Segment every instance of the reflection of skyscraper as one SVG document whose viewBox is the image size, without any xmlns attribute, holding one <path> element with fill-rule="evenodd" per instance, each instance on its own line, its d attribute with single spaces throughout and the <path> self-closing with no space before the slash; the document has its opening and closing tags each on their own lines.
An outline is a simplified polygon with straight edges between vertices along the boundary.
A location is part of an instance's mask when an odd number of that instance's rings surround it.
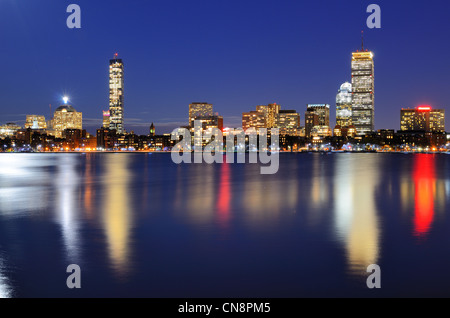
<svg viewBox="0 0 450 318">
<path fill-rule="evenodd" d="M 336 164 L 336 173 L 334 182 L 335 214 L 336 235 L 343 243 L 347 251 L 347 259 L 349 271 L 352 275 L 365 276 L 367 266 L 377 263 L 379 255 L 379 228 L 375 193 L 379 182 L 380 157 L 372 158 L 368 157 L 363 159 L 343 156 L 338 156 Z"/>
<path fill-rule="evenodd" d="M 352 61 L 351 65 L 352 75 L 352 120 L 353 124 L 356 128 L 358 135 L 363 135 L 374 131 L 374 69 L 373 52 L 365 51 L 363 46 L 361 51 L 352 52 Z"/>
<path fill-rule="evenodd" d="M 60 161 L 58 165 L 58 172 L 56 178 L 57 195 L 56 202 L 57 206 L 55 210 L 57 211 L 57 218 L 62 227 L 63 240 L 67 255 L 66 256 L 69 262 L 80 264 L 80 255 L 79 250 L 80 246 L 79 227 L 79 221 L 76 209 L 77 199 L 76 192 L 77 194 L 78 185 L 80 181 L 76 171 L 77 161 L 75 157 L 67 154 L 59 157 Z"/>
<path fill-rule="evenodd" d="M 342 84 L 336 98 L 336 125 L 342 127 L 340 128 L 348 127 L 352 125 L 352 85 L 347 82 Z"/>
<path fill-rule="evenodd" d="M 105 180 L 106 194 L 104 203 L 103 220 L 108 247 L 109 256 L 113 269 L 121 276 L 126 275 L 129 269 L 128 265 L 130 261 L 130 230 L 132 226 L 130 213 L 131 209 L 130 190 L 128 187 L 131 180 L 131 173 L 128 168 L 130 158 L 127 154 L 116 156 L 108 156 L 106 164 L 106 178 Z"/>
<path fill-rule="evenodd" d="M 110 60 L 109 75 L 109 87 L 110 95 L 109 99 L 110 113 L 110 123 L 109 127 L 111 130 L 115 130 L 120 134 L 124 133 L 123 113 L 124 111 L 124 67 L 122 59 L 118 59 L 116 52 L 114 59 Z"/>
<path fill-rule="evenodd" d="M 3 260 L 2 261 L 2 256 L 0 253 L 0 299 L 5 298 L 10 298 L 11 296 L 11 289 L 8 283 L 8 279 L 3 273 L 3 269 L 6 267 Z"/>
</svg>

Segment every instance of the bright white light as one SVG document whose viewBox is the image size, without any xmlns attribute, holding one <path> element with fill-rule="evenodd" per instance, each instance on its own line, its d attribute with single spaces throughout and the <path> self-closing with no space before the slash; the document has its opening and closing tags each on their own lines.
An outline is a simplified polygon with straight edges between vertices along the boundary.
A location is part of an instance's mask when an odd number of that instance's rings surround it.
<svg viewBox="0 0 450 318">
<path fill-rule="evenodd" d="M 67 104 L 69 100 L 70 99 L 66 96 L 64 96 L 63 99 L 64 103 Z"/>
</svg>

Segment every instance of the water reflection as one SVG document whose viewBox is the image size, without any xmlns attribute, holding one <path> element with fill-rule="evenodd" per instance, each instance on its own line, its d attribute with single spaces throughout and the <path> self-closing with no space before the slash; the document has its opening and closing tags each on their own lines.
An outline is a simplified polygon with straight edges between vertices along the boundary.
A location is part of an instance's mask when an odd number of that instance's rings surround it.
<svg viewBox="0 0 450 318">
<path fill-rule="evenodd" d="M 414 196 L 415 207 L 414 228 L 414 232 L 416 236 L 424 237 L 430 230 L 434 214 L 434 200 L 436 192 L 435 164 L 435 160 L 434 156 L 423 154 L 415 155 L 413 177 L 415 193 Z"/>
<path fill-rule="evenodd" d="M 0 254 L 0 298 L 9 298 L 12 296 L 11 293 L 11 288 L 9 287 L 8 280 L 4 273 L 5 267 L 4 261 L 1 252 Z"/>
<path fill-rule="evenodd" d="M 55 182 L 56 186 L 56 204 L 55 209 L 57 222 L 61 225 L 63 240 L 66 251 L 66 255 L 69 262 L 79 264 L 80 262 L 80 256 L 79 219 L 77 203 L 77 189 L 80 182 L 78 174 L 76 170 L 78 164 L 77 155 L 69 154 L 63 154 L 58 157 L 57 166 L 57 173 Z"/>
<path fill-rule="evenodd" d="M 177 204 L 180 208 L 179 212 L 182 213 L 182 217 L 188 217 L 190 222 L 198 224 L 210 224 L 214 217 L 216 199 L 215 192 L 215 166 L 207 164 L 192 164 L 187 167 L 185 166 L 179 166 L 177 181 L 176 202 L 183 203 L 180 205 Z M 187 175 L 184 173 L 188 171 Z"/>
<path fill-rule="evenodd" d="M 108 245 L 108 252 L 112 267 L 118 276 L 123 278 L 130 272 L 130 233 L 132 226 L 132 201 L 130 197 L 132 193 L 130 186 L 133 174 L 129 168 L 131 156 L 127 154 L 112 154 L 105 157 L 105 175 L 104 180 L 105 194 L 104 198 L 102 220 Z"/>
<path fill-rule="evenodd" d="M 92 174 L 93 167 L 92 163 L 94 160 L 94 154 L 90 153 L 85 155 L 86 159 L 85 169 L 84 182 L 84 207 L 87 219 L 92 219 L 94 216 L 94 210 L 93 212 L 94 206 L 93 197 L 95 196 L 93 184 L 93 172 Z"/>
<path fill-rule="evenodd" d="M 357 158 L 348 156 L 344 154 L 336 156 L 336 161 L 334 186 L 335 206 L 334 204 L 335 218 L 335 229 L 337 237 L 345 245 L 349 272 L 353 275 L 366 275 L 366 267 L 371 264 L 376 264 L 379 256 L 379 241 L 380 233 L 376 205 L 375 190 L 379 182 L 379 163 L 380 157 L 371 155 L 362 156 Z"/>
<path fill-rule="evenodd" d="M 0 215 L 12 216 L 16 217 L 22 214 L 45 210 L 48 206 L 48 187 L 52 182 L 49 171 L 44 168 L 53 164 L 53 156 L 49 155 L 44 157 L 34 154 L 1 154 L 0 175 L 1 184 L 0 187 Z"/>
<path fill-rule="evenodd" d="M 226 226 L 230 218 L 231 189 L 230 188 L 230 172 L 231 168 L 230 168 L 229 164 L 222 164 L 220 170 L 220 176 L 218 188 L 219 190 L 217 204 L 218 223 L 223 227 L 227 227 Z"/>
</svg>

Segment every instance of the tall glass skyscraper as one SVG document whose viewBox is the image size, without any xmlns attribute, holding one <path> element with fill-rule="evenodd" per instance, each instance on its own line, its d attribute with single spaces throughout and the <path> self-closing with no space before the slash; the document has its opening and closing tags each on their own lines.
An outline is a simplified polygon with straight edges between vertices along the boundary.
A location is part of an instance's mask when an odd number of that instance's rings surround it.
<svg viewBox="0 0 450 318">
<path fill-rule="evenodd" d="M 352 52 L 352 61 L 351 65 L 352 75 L 352 121 L 357 131 L 357 135 L 363 135 L 374 131 L 374 68 L 373 53 L 367 50 L 364 51 L 364 46 L 361 51 Z"/>
<path fill-rule="evenodd" d="M 336 97 L 336 125 L 342 128 L 348 127 L 352 125 L 352 83 L 347 82 L 342 84 L 340 88 Z"/>
<path fill-rule="evenodd" d="M 110 60 L 109 75 L 109 92 L 110 90 L 109 102 L 110 116 L 109 129 L 114 130 L 119 134 L 124 134 L 123 116 L 124 96 L 124 67 L 122 59 L 118 59 L 116 52 L 114 59 Z"/>
</svg>

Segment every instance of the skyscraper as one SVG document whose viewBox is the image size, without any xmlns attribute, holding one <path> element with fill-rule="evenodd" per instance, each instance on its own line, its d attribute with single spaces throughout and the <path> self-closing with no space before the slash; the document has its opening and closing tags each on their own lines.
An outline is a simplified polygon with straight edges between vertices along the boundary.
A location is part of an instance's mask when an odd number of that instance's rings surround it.
<svg viewBox="0 0 450 318">
<path fill-rule="evenodd" d="M 348 127 L 352 125 L 352 84 L 347 82 L 342 84 L 340 88 L 336 97 L 336 126 L 340 126 L 341 128 Z"/>
<path fill-rule="evenodd" d="M 124 67 L 122 59 L 117 58 L 118 54 L 116 53 L 113 59 L 110 60 L 109 73 L 109 92 L 110 90 L 109 102 L 110 120 L 109 127 L 111 130 L 115 130 L 119 135 L 124 133 L 123 113 L 124 101 Z"/>
<path fill-rule="evenodd" d="M 356 128 L 358 135 L 363 135 L 374 131 L 374 68 L 373 53 L 367 50 L 364 50 L 364 42 L 362 42 L 362 51 L 357 51 L 352 53 L 352 61 L 351 65 L 352 77 L 352 120 L 353 124 Z"/>
</svg>

